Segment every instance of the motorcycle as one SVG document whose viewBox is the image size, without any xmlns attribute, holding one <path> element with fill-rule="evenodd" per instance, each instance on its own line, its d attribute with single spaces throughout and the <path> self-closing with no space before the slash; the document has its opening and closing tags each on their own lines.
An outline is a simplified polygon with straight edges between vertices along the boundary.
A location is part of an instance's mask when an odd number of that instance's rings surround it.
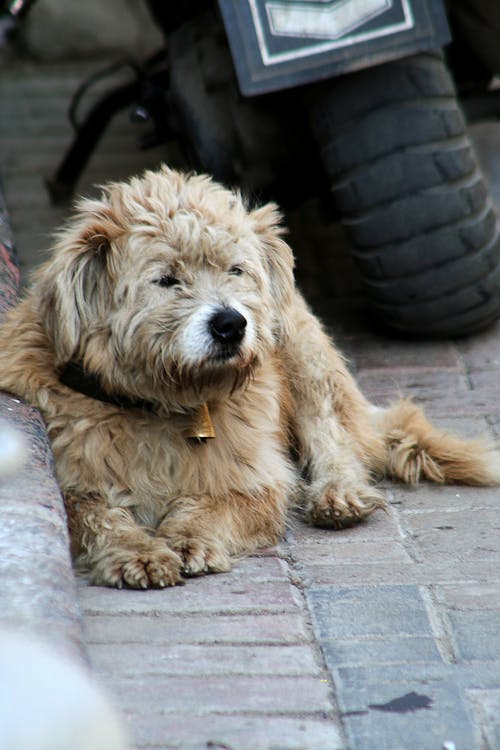
<svg viewBox="0 0 500 750">
<path fill-rule="evenodd" d="M 273 199 L 288 209 L 329 188 L 335 217 L 343 224 L 372 308 L 388 327 L 410 334 L 432 336 L 462 335 L 485 327 L 500 315 L 500 236 L 496 214 L 469 137 L 463 109 L 473 118 L 498 107 L 497 92 L 487 90 L 491 74 L 469 48 L 464 65 L 464 44 L 458 35 L 451 48 L 447 9 L 441 0 L 217 0 L 179 0 L 174 4 L 149 0 L 151 12 L 165 34 L 165 50 L 136 71 L 136 79 L 99 102 L 78 128 L 77 137 L 49 185 L 54 200 L 67 197 L 106 124 L 117 109 L 133 105 L 134 118 L 150 118 L 154 125 L 153 142 L 174 137 L 181 145 L 189 165 L 262 200 Z M 458 60 L 455 82 L 442 48 L 447 47 L 450 63 Z M 72 114 L 86 89 L 86 84 L 77 94 Z M 468 93 L 458 102 L 456 84 Z"/>
</svg>

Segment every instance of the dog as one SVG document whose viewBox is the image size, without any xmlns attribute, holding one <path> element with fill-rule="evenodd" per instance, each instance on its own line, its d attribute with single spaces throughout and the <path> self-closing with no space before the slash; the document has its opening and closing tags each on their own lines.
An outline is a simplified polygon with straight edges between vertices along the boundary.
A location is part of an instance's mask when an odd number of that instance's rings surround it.
<svg viewBox="0 0 500 750">
<path fill-rule="evenodd" d="M 58 235 L 50 258 L 40 267 L 25 298 L 8 315 L 0 331 L 0 386 L 39 408 L 44 417 L 53 449 L 57 476 L 64 496 L 74 561 L 94 585 L 158 589 L 183 582 L 186 577 L 230 570 L 233 558 L 276 543 L 283 534 L 290 509 L 298 507 L 312 524 L 338 529 L 363 519 L 386 502 L 373 480 L 384 475 L 413 484 L 422 479 L 483 485 L 500 484 L 500 460 L 482 442 L 460 440 L 433 427 L 415 404 L 401 399 L 385 409 L 374 406 L 361 394 L 342 357 L 294 285 L 292 252 L 283 238 L 282 219 L 275 204 L 249 209 L 240 196 L 202 175 L 184 175 L 165 166 L 122 183 L 105 185 L 100 199 L 81 199 L 72 218 Z"/>
</svg>

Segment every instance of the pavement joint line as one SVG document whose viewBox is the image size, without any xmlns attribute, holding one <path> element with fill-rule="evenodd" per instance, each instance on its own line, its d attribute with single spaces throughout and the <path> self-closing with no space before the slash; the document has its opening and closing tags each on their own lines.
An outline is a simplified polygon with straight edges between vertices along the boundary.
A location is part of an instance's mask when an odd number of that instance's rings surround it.
<svg viewBox="0 0 500 750">
<path fill-rule="evenodd" d="M 432 586 L 420 586 L 419 590 L 426 609 L 431 629 L 436 646 L 445 664 L 454 664 L 458 662 L 458 649 L 453 636 L 453 632 L 451 624 L 440 606 Z"/>
<path fill-rule="evenodd" d="M 467 377 L 467 373 L 456 367 L 444 367 L 437 365 L 434 366 L 426 364 L 427 365 L 404 365 L 398 366 L 390 365 L 386 367 L 382 366 L 370 366 L 364 365 L 356 368 L 356 376 L 362 375 L 377 376 L 384 375 L 388 373 L 392 373 L 394 378 L 405 374 L 412 375 L 441 373 L 446 374 L 459 374 Z M 399 396 L 404 398 L 409 394 L 400 393 Z M 393 385 L 398 389 L 398 385 L 395 379 Z"/>
<path fill-rule="evenodd" d="M 397 526 L 400 533 L 400 542 L 403 548 L 410 558 L 413 563 L 416 564 L 424 562 L 424 556 L 420 553 L 417 545 L 415 541 L 415 536 L 412 531 L 406 528 L 404 524 L 404 520 L 403 516 L 398 516 L 397 521 Z M 401 504 L 404 508 L 404 499 Z"/>
<path fill-rule="evenodd" d="M 487 719 L 484 715 L 484 709 L 475 694 L 479 691 L 472 689 L 465 691 L 468 699 L 472 706 L 475 713 L 479 716 L 481 720 L 476 727 L 478 735 L 477 746 L 477 750 L 496 750 L 489 741 L 486 732 Z"/>
<path fill-rule="evenodd" d="M 297 590 L 301 599 L 306 627 L 306 631 L 309 635 L 311 647 L 313 651 L 316 661 L 329 688 L 329 695 L 332 708 L 332 718 L 334 718 L 339 726 L 339 730 L 346 739 L 344 724 L 340 721 L 341 715 L 337 691 L 334 678 L 328 667 L 323 649 L 316 634 L 311 610 L 305 593 L 306 583 L 301 573 L 299 564 L 294 560 L 292 547 L 290 542 L 283 542 L 284 554 L 281 558 L 286 566 L 288 577 L 290 582 Z"/>
<path fill-rule="evenodd" d="M 471 367 L 467 364 L 467 360 L 462 349 L 461 348 L 459 343 L 456 339 L 453 344 L 454 350 L 456 353 L 458 361 L 461 366 L 461 371 L 464 376 L 467 383 L 470 389 L 474 391 L 474 385 L 472 379 Z"/>
<path fill-rule="evenodd" d="M 439 508 L 435 507 L 431 508 L 421 508 L 409 509 L 401 508 L 402 517 L 423 516 L 430 516 L 434 514 L 438 514 L 442 515 L 446 514 L 451 515 L 458 514 L 470 511 L 472 512 L 485 511 L 491 511 L 492 509 L 490 506 L 477 504 L 472 501 L 470 506 L 462 506 L 455 508 L 445 507 Z M 402 504 L 404 507 L 404 502 Z"/>
<path fill-rule="evenodd" d="M 241 647 L 246 648 L 284 648 L 298 646 L 307 646 L 311 645 L 311 640 L 305 639 L 294 641 L 287 641 L 285 647 L 282 641 L 273 640 L 259 641 L 257 644 L 253 641 L 242 640 L 206 641 L 202 640 L 196 641 L 190 641 L 187 645 L 196 647 L 196 646 L 208 649 L 215 648 L 222 646 L 230 648 L 237 648 Z M 97 646 L 107 645 L 144 646 L 145 644 L 143 640 L 131 640 L 121 639 L 118 641 L 113 641 L 108 638 L 101 640 L 89 638 L 85 640 L 88 645 Z M 171 645 L 171 641 L 168 640 L 162 641 L 155 640 L 155 646 L 161 647 Z"/>
</svg>

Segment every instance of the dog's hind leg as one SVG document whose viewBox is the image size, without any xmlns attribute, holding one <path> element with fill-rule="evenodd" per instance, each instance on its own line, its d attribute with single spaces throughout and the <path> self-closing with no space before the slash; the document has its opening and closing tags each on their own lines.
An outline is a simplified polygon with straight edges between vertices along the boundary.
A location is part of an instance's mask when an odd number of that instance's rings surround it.
<svg viewBox="0 0 500 750">
<path fill-rule="evenodd" d="M 439 429 L 430 423 L 421 409 L 410 401 L 402 400 L 386 409 L 378 411 L 373 417 L 382 433 L 386 449 L 386 463 L 385 470 L 388 475 L 411 484 L 416 484 L 420 480 L 428 480 L 440 483 L 456 483 L 474 485 L 493 485 L 500 484 L 500 454 L 495 452 L 482 440 L 463 440 Z"/>
<path fill-rule="evenodd" d="M 378 508 L 386 507 L 383 494 L 372 484 L 369 468 L 357 454 L 351 437 L 333 417 L 323 420 L 319 428 L 310 430 L 308 424 L 302 425 L 301 434 L 302 443 L 301 454 L 301 462 L 307 474 L 307 481 L 304 491 L 304 508 L 307 519 L 314 525 L 333 528 L 342 528 L 362 520 Z"/>
<path fill-rule="evenodd" d="M 65 501 L 73 555 L 76 568 L 87 575 L 91 583 L 104 586 L 139 588 L 145 589 L 151 587 L 160 588 L 181 583 L 181 560 L 177 554 L 168 548 L 164 540 L 155 539 L 137 524 L 128 509 L 118 507 L 112 508 L 108 507 L 104 500 L 66 495 Z"/>
</svg>

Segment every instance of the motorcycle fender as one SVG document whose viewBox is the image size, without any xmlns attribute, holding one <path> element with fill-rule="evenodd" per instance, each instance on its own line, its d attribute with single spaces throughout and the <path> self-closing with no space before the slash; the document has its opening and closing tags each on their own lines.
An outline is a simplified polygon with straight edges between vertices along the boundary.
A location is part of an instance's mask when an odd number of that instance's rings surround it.
<svg viewBox="0 0 500 750">
<path fill-rule="evenodd" d="M 242 94 L 251 96 L 296 86 L 379 64 L 394 59 L 442 46 L 450 39 L 444 4 L 441 0 L 301 0 L 218 0 Z"/>
</svg>

